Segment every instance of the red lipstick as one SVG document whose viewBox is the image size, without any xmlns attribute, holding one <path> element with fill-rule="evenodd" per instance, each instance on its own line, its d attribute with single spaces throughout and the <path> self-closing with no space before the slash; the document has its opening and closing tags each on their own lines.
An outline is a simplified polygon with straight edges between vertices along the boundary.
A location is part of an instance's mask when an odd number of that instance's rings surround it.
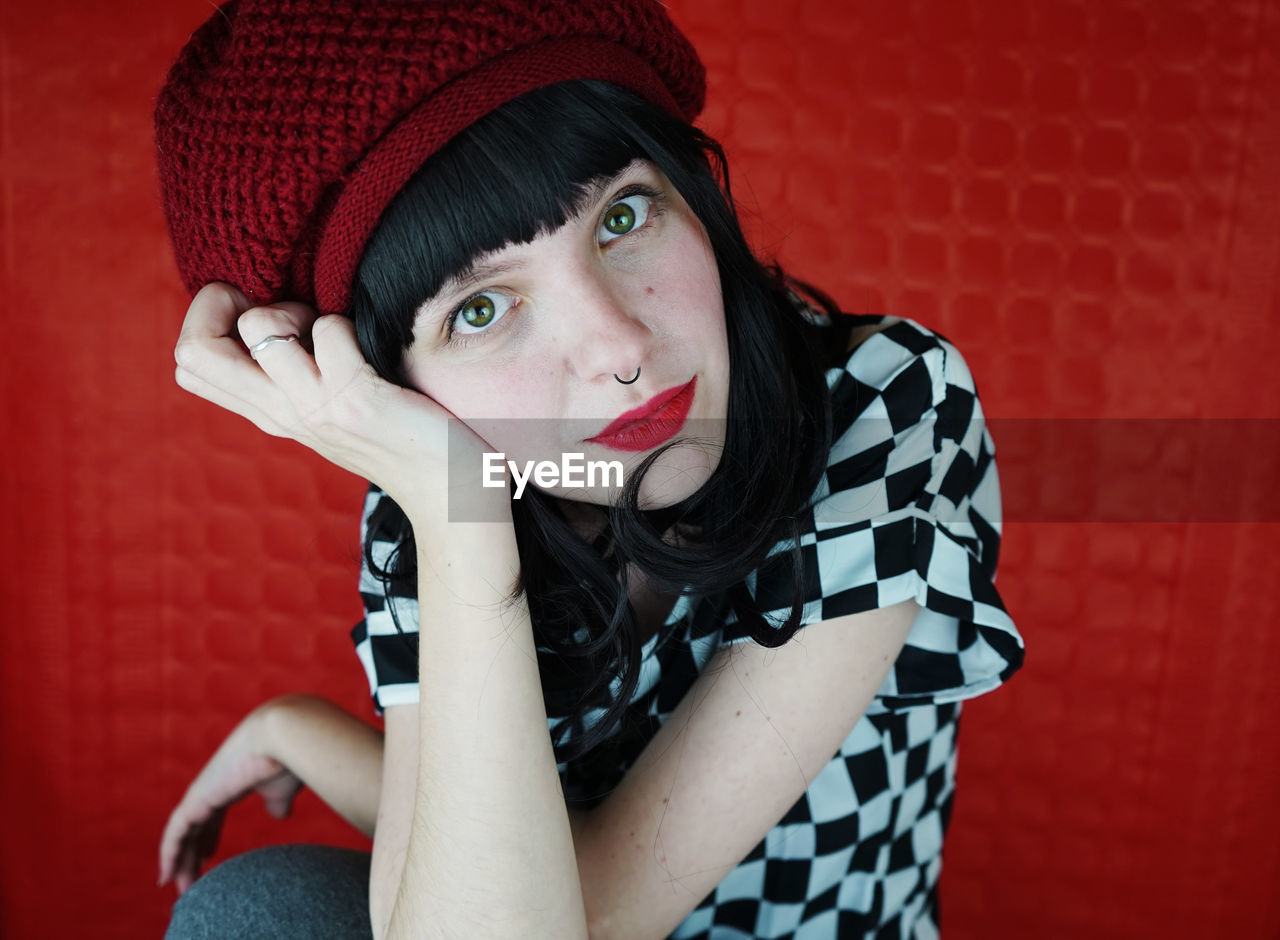
<svg viewBox="0 0 1280 940">
<path fill-rule="evenodd" d="M 638 408 L 623 413 L 599 434 L 587 440 L 620 451 L 645 451 L 660 445 L 677 434 L 684 425 L 694 398 L 696 377 L 685 385 L 672 388 L 660 393 Z"/>
</svg>

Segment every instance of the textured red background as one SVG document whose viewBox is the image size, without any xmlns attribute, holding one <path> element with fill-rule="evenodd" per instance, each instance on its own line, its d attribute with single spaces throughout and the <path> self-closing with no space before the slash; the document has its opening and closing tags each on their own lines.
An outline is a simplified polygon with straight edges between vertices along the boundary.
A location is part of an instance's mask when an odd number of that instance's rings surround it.
<svg viewBox="0 0 1280 940">
<path fill-rule="evenodd" d="M 232 724 L 261 699 L 289 690 L 318 690 L 367 715 L 366 691 L 345 632 L 357 616 L 355 523 L 363 485 L 175 388 L 170 353 L 185 305 L 162 232 L 148 126 L 155 91 L 186 34 L 211 11 L 206 1 L 9 3 L 0 9 L 0 303 L 4 319 L 0 675 L 0 933 L 7 937 L 144 937 L 161 933 L 172 894 L 153 887 L 159 829 L 186 782 Z M 673 13 L 703 53 L 712 79 L 705 125 L 728 146 L 741 195 L 758 210 L 754 237 L 801 275 L 829 288 L 848 308 L 906 315 L 944 332 L 966 354 L 992 417 L 1280 418 L 1280 110 L 1280 5 L 1273 0 L 1100 2 L 672 0 Z M 1280 527 L 1258 523 L 1044 523 L 1008 522 L 999 586 L 1030 647 L 1023 674 L 966 710 L 958 798 L 942 882 L 945 937 L 958 938 L 1274 937 L 1280 935 L 1280 697 L 1276 683 Z M 226 853 L 269 841 L 362 842 L 308 795 L 292 822 L 269 821 L 256 805 L 233 813 L 224 842 Z M 1188 471 L 1200 479 L 1259 458 L 1251 451 L 1200 455 Z M 1035 485 L 1002 464 L 1007 486 Z"/>
</svg>

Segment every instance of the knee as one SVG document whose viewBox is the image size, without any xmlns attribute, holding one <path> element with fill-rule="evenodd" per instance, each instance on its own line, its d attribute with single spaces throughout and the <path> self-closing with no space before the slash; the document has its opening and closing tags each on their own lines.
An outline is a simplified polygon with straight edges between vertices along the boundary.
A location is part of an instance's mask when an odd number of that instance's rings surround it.
<svg viewBox="0 0 1280 940">
<path fill-rule="evenodd" d="M 166 940 L 211 940 L 224 937 L 267 938 L 298 936 L 321 938 L 362 938 L 371 936 L 367 899 L 369 872 L 369 854 L 352 850 L 310 845 L 284 845 L 259 849 L 227 860 L 198 879 L 175 903 Z"/>
</svg>

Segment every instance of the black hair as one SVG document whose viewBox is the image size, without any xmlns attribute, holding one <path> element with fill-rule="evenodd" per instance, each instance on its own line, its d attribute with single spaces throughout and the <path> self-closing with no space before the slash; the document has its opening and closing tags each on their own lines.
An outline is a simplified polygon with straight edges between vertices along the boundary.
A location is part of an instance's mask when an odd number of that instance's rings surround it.
<svg viewBox="0 0 1280 940">
<path fill-rule="evenodd" d="M 629 562 L 662 592 L 720 597 L 760 644 L 773 647 L 788 641 L 799 627 L 805 585 L 796 520 L 819 483 L 831 443 L 830 411 L 824 373 L 830 351 L 843 348 L 848 333 L 831 300 L 756 259 L 743 236 L 732 198 L 724 153 L 714 139 L 627 90 L 604 82 L 576 81 L 549 86 L 519 97 L 477 121 L 431 158 L 398 195 L 372 235 L 359 267 L 351 310 L 363 355 L 384 378 L 404 385 L 403 355 L 413 341 L 414 312 L 453 274 L 482 254 L 553 232 L 572 216 L 587 183 L 614 175 L 637 159 L 648 159 L 665 175 L 705 227 L 719 268 L 730 360 L 730 387 L 724 448 L 717 468 L 705 486 L 676 506 L 645 512 L 637 505 L 640 482 L 655 453 L 631 474 L 599 537 L 589 543 L 572 526 L 557 499 L 531 487 L 512 505 L 522 567 L 520 583 L 533 621 L 545 694 L 568 716 L 552 729 L 558 760 L 575 761 L 615 734 L 638 682 L 642 645 L 627 598 Z M 391 594 L 416 597 L 416 557 L 410 524 L 389 498 L 369 521 L 365 561 Z M 743 582 L 779 542 L 790 540 L 793 590 L 791 613 L 781 625 L 765 620 Z M 820 330 L 799 308 L 792 284 L 805 289 L 835 324 Z M 374 538 L 397 546 L 381 566 L 373 556 Z M 586 715 L 599 708 L 604 716 L 588 724 Z"/>
</svg>

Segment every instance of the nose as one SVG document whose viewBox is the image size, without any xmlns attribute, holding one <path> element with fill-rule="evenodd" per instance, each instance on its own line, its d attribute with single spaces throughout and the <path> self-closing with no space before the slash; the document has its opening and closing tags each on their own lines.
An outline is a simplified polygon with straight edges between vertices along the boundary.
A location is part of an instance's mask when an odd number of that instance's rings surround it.
<svg viewBox="0 0 1280 940">
<path fill-rule="evenodd" d="M 634 375 L 648 354 L 653 334 L 640 315 L 645 289 L 617 271 L 600 265 L 586 263 L 565 274 L 558 304 L 563 304 L 556 320 L 560 326 L 559 337 L 569 370 L 578 377 L 591 381 L 606 378 L 612 381 L 615 374 L 625 377 Z"/>
</svg>

